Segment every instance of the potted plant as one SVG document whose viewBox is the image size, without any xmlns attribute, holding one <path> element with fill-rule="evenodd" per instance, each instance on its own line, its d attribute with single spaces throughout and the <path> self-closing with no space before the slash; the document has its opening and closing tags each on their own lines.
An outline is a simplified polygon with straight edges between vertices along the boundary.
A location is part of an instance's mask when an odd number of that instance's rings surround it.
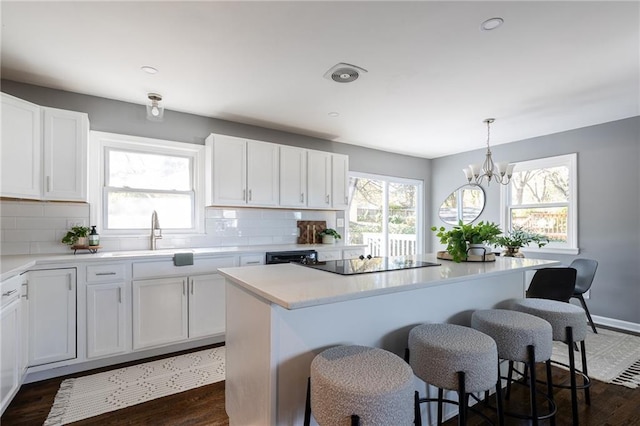
<svg viewBox="0 0 640 426">
<path fill-rule="evenodd" d="M 85 246 L 89 243 L 87 241 L 89 232 L 89 228 L 82 226 L 73 226 L 62 239 L 61 242 L 68 245 L 73 246 Z"/>
<path fill-rule="evenodd" d="M 482 221 L 475 225 L 471 224 L 464 224 L 460 220 L 458 225 L 447 231 L 444 227 L 437 228 L 435 226 L 430 229 L 438 234 L 435 235 L 440 239 L 440 243 L 447 245 L 446 251 L 450 254 L 455 262 L 459 262 L 467 259 L 468 254 L 479 254 L 481 255 L 486 253 L 485 244 L 493 244 L 497 236 L 502 233 L 498 225 L 492 222 L 486 222 Z M 473 246 L 478 246 L 482 247 L 478 253 L 469 252 L 473 250 Z"/>
<path fill-rule="evenodd" d="M 330 228 L 327 228 L 318 233 L 317 235 L 322 238 L 322 243 L 325 244 L 332 244 L 336 242 L 334 241 L 341 239 L 341 235 L 334 229 Z"/>
<path fill-rule="evenodd" d="M 521 228 L 515 228 L 506 235 L 497 237 L 494 241 L 494 247 L 504 247 L 505 249 L 502 255 L 509 257 L 524 257 L 524 255 L 519 252 L 520 248 L 527 246 L 531 243 L 536 243 L 539 248 L 549 243 L 549 238 L 544 235 L 530 232 Z"/>
</svg>

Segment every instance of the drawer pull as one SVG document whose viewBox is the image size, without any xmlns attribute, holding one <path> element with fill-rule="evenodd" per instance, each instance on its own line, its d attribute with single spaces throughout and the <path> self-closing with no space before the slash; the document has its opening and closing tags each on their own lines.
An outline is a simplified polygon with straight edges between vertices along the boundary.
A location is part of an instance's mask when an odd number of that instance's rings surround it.
<svg viewBox="0 0 640 426">
<path fill-rule="evenodd" d="M 5 297 L 10 296 L 18 291 L 16 290 L 18 289 L 14 289 L 7 292 L 3 293 L 2 292 L 2 297 Z"/>
<path fill-rule="evenodd" d="M 257 264 L 261 264 L 261 261 L 249 261 L 245 263 L 246 265 Z"/>
<path fill-rule="evenodd" d="M 114 272 L 99 272 L 94 274 L 97 276 L 104 276 L 115 275 L 118 273 Z"/>
<path fill-rule="evenodd" d="M 21 296 L 23 297 L 27 300 L 29 300 L 28 293 L 28 280 L 21 285 L 25 287 L 25 291 L 23 295 Z"/>
</svg>

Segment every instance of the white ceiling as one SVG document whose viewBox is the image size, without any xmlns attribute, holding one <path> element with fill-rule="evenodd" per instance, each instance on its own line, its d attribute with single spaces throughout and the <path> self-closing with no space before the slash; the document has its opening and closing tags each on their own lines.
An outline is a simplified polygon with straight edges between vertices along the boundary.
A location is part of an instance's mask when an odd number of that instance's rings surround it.
<svg viewBox="0 0 640 426">
<path fill-rule="evenodd" d="M 636 1 L 617 2 L 429 1 L 405 2 L 394 1 L 186 2 L 149 1 L 133 2 L 14 2 L 2 0 L 1 78 L 141 104 L 146 103 L 148 91 L 160 93 L 167 109 L 230 120 L 394 152 L 431 158 L 484 147 L 486 140 L 485 118 L 496 117 L 490 134 L 493 145 L 640 115 L 640 3 Z M 353 83 L 337 83 L 322 77 L 326 71 L 341 61 L 369 70 Z M 504 18 L 503 26 L 491 32 L 479 31 L 480 22 L 495 16 Z M 149 76 L 139 68 L 150 64 L 160 72 Z M 328 112 L 339 112 L 339 117 L 329 117 Z"/>
</svg>

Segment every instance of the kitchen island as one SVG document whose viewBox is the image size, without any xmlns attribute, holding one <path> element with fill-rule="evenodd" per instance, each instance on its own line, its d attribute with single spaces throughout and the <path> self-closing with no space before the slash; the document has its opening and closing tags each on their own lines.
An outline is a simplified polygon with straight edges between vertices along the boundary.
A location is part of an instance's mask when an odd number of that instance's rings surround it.
<svg viewBox="0 0 640 426">
<path fill-rule="evenodd" d="M 524 296 L 527 271 L 559 264 L 555 261 L 498 257 L 495 262 L 454 263 L 428 254 L 417 256 L 416 260 L 439 263 L 440 266 L 345 276 L 293 264 L 268 265 L 242 268 L 221 268 L 218 272 L 226 277 L 226 409 L 231 425 L 285 425 L 302 424 L 309 366 L 314 356 L 326 348 L 341 344 L 355 344 L 379 347 L 403 356 L 409 331 L 413 326 L 427 322 L 444 322 L 468 325 L 473 310 L 494 307 L 504 300 Z M 416 389 L 420 389 L 421 383 L 416 378 Z"/>
</svg>

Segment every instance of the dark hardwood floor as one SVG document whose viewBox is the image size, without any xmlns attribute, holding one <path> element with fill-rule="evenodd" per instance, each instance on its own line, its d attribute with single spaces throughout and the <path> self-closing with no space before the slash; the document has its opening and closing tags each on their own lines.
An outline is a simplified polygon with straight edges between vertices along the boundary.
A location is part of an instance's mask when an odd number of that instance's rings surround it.
<svg viewBox="0 0 640 426">
<path fill-rule="evenodd" d="M 228 419 L 224 407 L 224 381 L 192 390 L 165 397 L 74 423 L 74 425 L 212 425 L 219 426 L 228 425 Z M 591 390 L 592 405 L 588 406 L 584 404 L 583 393 L 579 394 L 580 400 L 579 407 L 580 425 L 591 426 L 625 426 L 640 425 L 640 388 L 634 389 L 593 381 Z M 61 377 L 23 386 L 0 420 L 2 426 L 19 425 L 42 425 L 48 414 L 60 384 L 66 377 Z M 556 424 L 560 426 L 571 425 L 571 406 L 570 391 L 557 389 L 554 395 L 559 408 Z M 520 404 L 527 396 L 524 386 L 515 386 L 512 396 L 512 404 Z M 554 382 L 560 382 L 566 379 L 567 375 L 565 371 L 554 367 Z M 481 425 L 484 421 L 478 416 L 470 416 L 469 425 Z M 529 422 L 507 418 L 507 425 L 525 425 Z M 94 374 L 102 369 L 75 375 Z M 454 425 L 456 421 L 450 420 L 446 425 Z M 543 420 L 542 425 L 550 423 Z"/>
</svg>

